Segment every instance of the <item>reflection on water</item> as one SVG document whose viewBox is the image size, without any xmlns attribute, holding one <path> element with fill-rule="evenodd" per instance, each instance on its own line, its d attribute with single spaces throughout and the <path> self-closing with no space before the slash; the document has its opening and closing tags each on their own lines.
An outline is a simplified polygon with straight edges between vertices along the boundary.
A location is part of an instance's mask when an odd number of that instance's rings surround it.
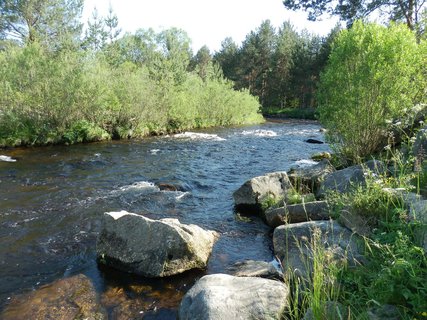
<svg viewBox="0 0 427 320">
<path fill-rule="evenodd" d="M 233 212 L 232 193 L 247 179 L 267 172 L 286 170 L 296 162 L 308 158 L 313 152 L 328 151 L 327 145 L 314 145 L 303 142 L 308 138 L 323 139 L 317 125 L 300 123 L 268 123 L 263 125 L 240 128 L 226 128 L 166 137 L 157 137 L 136 141 L 107 142 L 84 145 L 2 150 L 0 154 L 16 160 L 16 162 L 0 161 L 0 242 L 0 309 L 4 308 L 10 297 L 64 277 L 82 273 L 91 279 L 110 317 L 117 319 L 142 311 L 147 318 L 174 318 L 176 308 L 182 296 L 202 273 L 191 273 L 171 279 L 149 280 L 99 269 L 95 261 L 95 244 L 103 212 L 124 210 L 142 214 L 155 219 L 167 217 L 177 218 L 184 223 L 192 223 L 218 232 L 221 236 L 214 248 L 206 273 L 228 272 L 229 266 L 237 261 L 247 259 L 272 261 L 270 230 L 257 217 L 243 218 Z M 160 184 L 176 187 L 161 190 Z"/>
</svg>

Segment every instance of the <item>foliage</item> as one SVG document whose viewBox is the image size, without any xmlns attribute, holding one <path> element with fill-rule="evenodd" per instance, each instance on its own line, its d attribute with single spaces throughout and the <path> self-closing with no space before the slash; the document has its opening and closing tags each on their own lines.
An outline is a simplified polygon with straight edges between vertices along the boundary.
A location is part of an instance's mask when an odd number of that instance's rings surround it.
<svg viewBox="0 0 427 320">
<path fill-rule="evenodd" d="M 312 108 L 280 108 L 282 109 L 274 108 L 263 108 L 263 114 L 268 117 L 279 117 L 295 119 L 299 119 L 316 120 L 317 118 L 316 109 Z"/>
<path fill-rule="evenodd" d="M 427 54 L 426 45 L 417 45 L 414 34 L 403 25 L 393 25 L 385 27 L 374 24 L 364 24 L 358 20 L 350 30 L 345 30 L 340 33 L 334 44 L 327 67 L 321 78 L 319 92 L 319 107 L 320 120 L 328 130 L 328 136 L 333 148 L 345 157 L 356 162 L 384 147 L 387 143 L 391 120 L 398 118 L 404 118 L 407 110 L 425 98 L 425 73 Z"/>
<path fill-rule="evenodd" d="M 284 0 L 283 3 L 287 9 L 295 10 L 304 9 L 308 14 L 308 18 L 313 21 L 326 14 L 338 15 L 342 20 L 346 21 L 350 26 L 356 19 L 362 19 L 370 15 L 378 14 L 387 15 L 391 21 L 404 21 L 411 30 L 414 30 L 420 21 L 418 16 L 426 9 L 425 1 L 410 0 L 406 1 L 395 0 L 391 1 L 381 0 L 366 0 L 360 1 L 344 0 L 336 2 L 332 2 L 327 0 Z"/>
<path fill-rule="evenodd" d="M 303 319 L 310 308 L 313 315 L 312 319 L 337 319 L 336 314 L 342 311 L 344 320 L 345 310 L 329 310 L 328 304 L 332 302 L 334 309 L 342 309 L 334 302 L 339 299 L 341 291 L 340 284 L 338 280 L 339 274 L 343 272 L 344 267 L 339 265 L 335 259 L 331 259 L 330 255 L 325 249 L 323 242 L 322 234 L 319 229 L 314 229 L 311 238 L 307 239 L 307 243 L 298 243 L 302 258 L 307 270 L 311 270 L 311 276 L 307 277 L 302 277 L 292 272 L 286 272 L 285 281 L 291 289 L 290 297 L 290 307 L 286 314 L 287 319 L 296 320 Z M 308 254 L 304 256 L 303 252 Z"/>
<path fill-rule="evenodd" d="M 259 112 L 259 102 L 245 91 L 234 91 L 231 84 L 212 66 L 206 69 L 206 76 L 204 80 L 196 74 L 185 71 L 186 64 L 179 52 L 171 45 L 168 50 L 158 53 L 159 58 L 153 61 L 153 65 L 146 63 L 138 65 L 125 61 L 117 65 L 110 65 L 108 58 L 101 53 L 94 55 L 90 52 L 63 51 L 59 53 L 52 53 L 36 43 L 22 47 L 13 47 L 0 53 L 0 146 L 36 145 L 58 143 L 71 143 L 93 141 L 112 138 L 127 138 L 203 127 L 260 122 L 262 118 Z"/>
<path fill-rule="evenodd" d="M 266 20 L 254 31 L 250 31 L 239 48 L 230 38 L 225 39 L 219 52 L 215 53 L 214 60 L 222 67 L 225 77 L 234 81 L 236 89 L 247 88 L 253 94 L 259 97 L 263 109 L 272 108 L 278 109 L 304 107 L 312 107 L 316 105 L 315 97 L 316 87 L 320 72 L 326 63 L 330 48 L 331 39 L 336 35 L 338 29 L 334 29 L 328 37 L 321 38 L 304 31 L 299 34 L 290 23 L 286 22 L 277 30 L 272 26 L 270 20 Z"/>
<path fill-rule="evenodd" d="M 345 269 L 337 276 L 342 285 L 341 295 L 337 299 L 344 304 L 351 306 L 353 313 L 357 318 L 365 319 L 367 308 L 389 304 L 399 307 L 405 319 L 419 316 L 427 307 L 425 297 L 427 293 L 427 285 L 425 281 L 427 274 L 427 261 L 425 253 L 419 246 L 415 231 L 418 227 L 418 222 L 411 220 L 408 213 L 409 208 L 403 201 L 402 193 L 413 188 L 409 183 L 413 174 L 405 169 L 412 166 L 411 159 L 402 160 L 400 153 L 392 151 L 390 162 L 403 167 L 395 171 L 395 176 L 386 176 L 368 175 L 366 186 L 353 189 L 349 194 L 329 194 L 328 199 L 336 211 L 340 211 L 344 208 L 363 217 L 369 223 L 373 234 L 364 239 L 366 250 L 366 262 L 357 268 Z M 396 191 L 392 192 L 390 188 L 401 187 Z"/>
<path fill-rule="evenodd" d="M 0 39 L 14 39 L 24 44 L 36 42 L 42 43 L 46 47 L 57 49 L 62 47 L 68 42 L 75 42 L 80 35 L 81 29 L 80 17 L 83 7 L 83 0 L 0 0 L 0 16 L 2 17 L 0 21 Z"/>
</svg>

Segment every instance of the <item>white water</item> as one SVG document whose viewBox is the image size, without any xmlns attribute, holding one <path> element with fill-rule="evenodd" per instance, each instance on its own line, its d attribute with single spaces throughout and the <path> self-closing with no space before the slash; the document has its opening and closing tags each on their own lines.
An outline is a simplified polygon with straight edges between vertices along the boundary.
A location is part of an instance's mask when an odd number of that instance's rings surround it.
<svg viewBox="0 0 427 320">
<path fill-rule="evenodd" d="M 7 162 L 16 162 L 17 160 L 12 158 L 8 156 L 2 155 L 0 155 L 0 161 Z"/>
<path fill-rule="evenodd" d="M 200 140 L 205 140 L 222 141 L 226 141 L 226 139 L 220 137 L 216 134 L 199 133 L 191 132 L 183 132 L 185 133 L 176 134 L 171 137 L 183 139 Z"/>
<path fill-rule="evenodd" d="M 269 137 L 275 137 L 278 135 L 275 131 L 269 130 L 263 130 L 259 129 L 257 130 L 246 130 L 241 133 L 241 134 L 246 136 L 250 135 L 250 136 Z"/>
</svg>

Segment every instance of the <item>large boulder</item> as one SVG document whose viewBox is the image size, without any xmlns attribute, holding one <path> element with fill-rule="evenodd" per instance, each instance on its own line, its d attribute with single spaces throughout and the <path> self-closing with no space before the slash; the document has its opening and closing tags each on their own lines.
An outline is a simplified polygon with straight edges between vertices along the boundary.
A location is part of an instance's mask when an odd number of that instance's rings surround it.
<svg viewBox="0 0 427 320">
<path fill-rule="evenodd" d="M 232 275 L 240 277 L 258 277 L 276 280 L 282 281 L 284 280 L 282 271 L 279 268 L 279 266 L 276 266 L 274 262 L 270 262 L 249 260 L 244 260 L 246 261 L 241 261 L 234 264 L 230 269 Z"/>
<path fill-rule="evenodd" d="M 270 199 L 277 200 L 284 198 L 288 189 L 291 188 L 291 184 L 286 172 L 276 172 L 272 173 L 269 173 L 263 176 L 258 176 L 247 181 L 237 190 L 233 193 L 236 209 L 239 211 L 254 212 L 258 212 L 262 211 L 264 203 Z"/>
<path fill-rule="evenodd" d="M 122 211 L 105 213 L 102 228 L 97 243 L 97 254 L 99 262 L 123 271 L 137 274 L 147 277 L 163 277 L 181 273 L 187 270 L 195 268 L 205 268 L 217 236 L 217 232 L 204 230 L 198 226 L 181 224 L 177 219 L 169 219 L 153 220 L 137 214 Z"/>
<path fill-rule="evenodd" d="M 328 220 L 330 216 L 329 213 L 329 207 L 327 201 L 315 201 L 311 202 L 303 203 L 291 205 L 286 205 L 286 203 L 284 207 L 274 208 L 267 209 L 265 213 L 265 218 L 268 225 L 274 228 L 280 225 L 288 223 L 296 223 L 315 220 Z"/>
<path fill-rule="evenodd" d="M 349 192 L 353 188 L 358 185 L 362 186 L 366 184 L 366 179 L 369 174 L 374 175 L 381 175 L 386 173 L 387 168 L 383 162 L 376 160 L 371 160 L 363 164 L 354 166 L 353 166 L 328 174 L 321 183 L 316 195 L 318 198 L 324 197 L 328 191 L 336 191 L 340 193 L 344 193 Z"/>
<path fill-rule="evenodd" d="M 204 320 L 239 319 L 243 320 L 254 319 L 281 319 L 284 311 L 288 304 L 289 289 L 286 285 L 278 281 L 254 277 L 238 277 L 222 274 L 215 274 L 202 277 L 187 293 L 182 300 L 179 310 L 179 320 Z"/>
<path fill-rule="evenodd" d="M 292 272 L 299 276 L 306 277 L 310 275 L 312 270 L 313 253 L 317 253 L 321 252 L 325 255 L 325 259 L 332 262 L 341 263 L 347 263 L 354 266 L 363 260 L 359 244 L 358 237 L 349 230 L 343 227 L 334 221 L 312 221 L 293 224 L 289 224 L 280 226 L 275 229 L 273 235 L 273 242 L 275 255 L 281 260 L 283 268 L 285 272 Z"/>
<path fill-rule="evenodd" d="M 317 192 L 321 182 L 323 181 L 326 176 L 336 171 L 335 169 L 328 159 L 323 159 L 318 163 L 309 167 L 297 168 L 292 169 L 288 172 L 289 178 L 292 183 L 297 190 L 305 189 L 306 192 Z"/>
<path fill-rule="evenodd" d="M 37 320 L 50 319 L 66 320 L 71 319 L 82 319 L 95 320 L 108 319 L 107 314 L 98 301 L 96 292 L 90 279 L 81 274 L 68 278 L 59 280 L 29 293 L 14 297 L 10 303 L 0 315 L 0 318 L 4 320 L 19 319 L 33 319 Z"/>
</svg>

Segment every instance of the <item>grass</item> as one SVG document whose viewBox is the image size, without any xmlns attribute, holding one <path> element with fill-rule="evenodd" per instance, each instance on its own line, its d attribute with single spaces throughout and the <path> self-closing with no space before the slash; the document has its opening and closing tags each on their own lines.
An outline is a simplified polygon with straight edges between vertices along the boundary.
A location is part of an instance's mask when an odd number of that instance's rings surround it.
<svg viewBox="0 0 427 320">
<path fill-rule="evenodd" d="M 384 312 L 389 315 L 384 317 L 396 317 L 400 319 L 427 319 L 427 259 L 425 251 L 420 247 L 419 230 L 427 230 L 424 222 L 415 219 L 407 199 L 402 194 L 411 190 L 419 191 L 419 181 L 423 181 L 426 174 L 425 170 L 412 171 L 413 163 L 410 156 L 403 157 L 401 153 L 394 150 L 389 155 L 388 164 L 396 166 L 393 172 L 381 176 L 368 174 L 366 186 L 354 188 L 351 192 L 344 194 L 330 193 L 327 197 L 333 211 L 331 215 L 338 215 L 344 208 L 370 221 L 371 235 L 364 237 L 365 259 L 364 264 L 354 268 L 335 264 L 329 260 L 318 235 L 314 232 L 309 242 L 308 250 L 312 253 L 313 273 L 305 282 L 293 275 L 288 276 L 287 282 L 291 287 L 291 307 L 289 311 L 289 319 L 302 319 L 309 309 L 308 319 L 362 319 L 371 319 L 368 314 L 374 312 Z M 392 192 L 393 188 L 400 188 L 398 192 Z M 333 314 L 327 314 L 332 309 Z"/>
<path fill-rule="evenodd" d="M 304 243 L 298 241 L 298 246 L 301 252 L 301 257 L 305 266 L 305 270 L 309 270 L 307 275 L 297 274 L 290 270 L 285 270 L 285 281 L 291 289 L 291 296 L 290 307 L 286 315 L 288 319 L 295 320 L 301 319 L 305 316 L 309 319 L 347 319 L 347 309 L 337 302 L 340 296 L 341 286 L 338 280 L 338 276 L 345 267 L 336 260 L 332 258 L 323 245 L 322 232 L 318 229 L 314 229 L 311 238 Z M 310 252 L 304 256 L 303 252 Z"/>
</svg>

